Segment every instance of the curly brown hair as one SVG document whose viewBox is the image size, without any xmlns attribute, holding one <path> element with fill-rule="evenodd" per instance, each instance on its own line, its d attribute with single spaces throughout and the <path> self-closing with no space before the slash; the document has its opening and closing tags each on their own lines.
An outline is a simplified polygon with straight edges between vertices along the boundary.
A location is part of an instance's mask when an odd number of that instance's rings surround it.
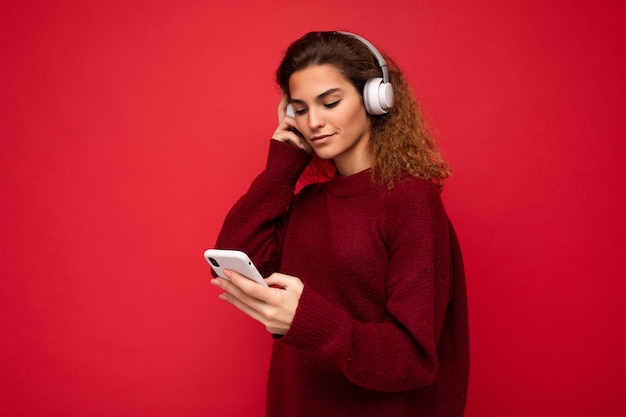
<svg viewBox="0 0 626 417">
<path fill-rule="evenodd" d="M 369 147 L 373 175 L 391 188 L 401 175 L 406 174 L 419 178 L 431 180 L 441 188 L 451 172 L 448 164 L 439 151 L 413 92 L 396 63 L 384 54 L 388 67 L 390 81 L 394 90 L 394 104 L 387 114 L 370 116 L 371 124 Z M 375 57 L 365 44 L 353 36 L 339 32 L 309 32 L 289 46 L 276 73 L 276 79 L 283 92 L 289 96 L 289 79 L 293 73 L 311 66 L 330 64 L 337 68 L 355 87 L 361 94 L 366 81 L 371 78 L 381 77 L 381 69 Z M 315 158 L 309 169 L 308 177 L 334 177 L 335 169 L 331 162 Z"/>
</svg>

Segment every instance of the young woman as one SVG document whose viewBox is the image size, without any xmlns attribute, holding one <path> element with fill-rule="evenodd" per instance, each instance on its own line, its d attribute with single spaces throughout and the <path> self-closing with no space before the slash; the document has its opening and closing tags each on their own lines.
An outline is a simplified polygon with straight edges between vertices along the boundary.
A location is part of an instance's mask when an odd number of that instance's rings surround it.
<svg viewBox="0 0 626 417">
<path fill-rule="evenodd" d="M 396 65 L 388 65 L 372 44 L 357 35 L 341 32 L 308 33 L 289 46 L 277 73 L 277 80 L 285 95 L 278 108 L 279 123 L 270 143 L 266 167 L 226 217 L 215 247 L 246 251 L 268 281 L 269 289 L 230 271 L 228 281 L 217 277 L 211 283 L 223 290 L 219 296 L 262 324 L 275 337 L 267 391 L 267 416 L 462 416 L 465 406 L 469 365 L 467 309 L 463 267 L 459 245 L 440 198 L 440 190 L 449 172 L 423 122 L 411 90 Z M 328 179 L 310 181 L 328 168 L 332 168 Z M 293 106 L 293 117 L 287 114 L 288 105 Z"/>
</svg>

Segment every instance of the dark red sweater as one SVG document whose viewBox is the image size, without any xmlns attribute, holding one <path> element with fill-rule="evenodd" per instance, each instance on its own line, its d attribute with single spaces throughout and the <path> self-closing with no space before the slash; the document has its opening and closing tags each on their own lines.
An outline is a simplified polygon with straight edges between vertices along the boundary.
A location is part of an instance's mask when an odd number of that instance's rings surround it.
<svg viewBox="0 0 626 417">
<path fill-rule="evenodd" d="M 273 417 L 313 416 L 318 417 L 365 416 L 462 416 L 465 406 L 469 367 L 467 307 L 463 266 L 459 246 L 436 187 L 429 181 L 406 177 L 397 182 L 392 190 L 376 185 L 369 170 L 346 177 L 339 176 L 329 182 L 307 186 L 294 197 L 295 184 L 310 159 L 309 155 L 290 145 L 272 139 L 266 168 L 228 214 L 215 247 L 242 250 L 248 253 L 264 275 L 279 272 L 299 277 L 304 283 L 304 290 L 291 328 L 283 338 L 275 338 L 267 391 L 267 415 Z"/>
</svg>

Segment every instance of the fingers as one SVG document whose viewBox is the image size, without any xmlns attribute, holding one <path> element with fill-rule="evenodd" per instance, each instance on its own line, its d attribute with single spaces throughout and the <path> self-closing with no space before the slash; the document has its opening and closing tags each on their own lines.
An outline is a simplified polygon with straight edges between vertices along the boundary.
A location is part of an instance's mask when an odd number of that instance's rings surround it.
<svg viewBox="0 0 626 417">
<path fill-rule="evenodd" d="M 278 117 L 278 122 L 280 123 L 285 117 L 287 112 L 288 100 L 287 96 L 283 95 L 277 109 Z"/>
<path fill-rule="evenodd" d="M 307 151 L 307 148 L 304 140 L 293 131 L 284 128 L 281 123 L 277 129 L 272 136 L 273 139 L 285 142 Z"/>
<path fill-rule="evenodd" d="M 248 305 L 258 308 L 262 304 L 266 303 L 266 301 L 270 296 L 268 293 L 269 288 L 261 285 L 253 281 L 234 271 L 224 271 L 228 278 L 229 279 L 222 279 L 218 278 L 211 281 L 212 284 L 224 290 L 225 293 L 240 300 Z"/>
<path fill-rule="evenodd" d="M 229 271 L 230 280 L 216 278 L 210 282 L 225 291 L 220 298 L 230 303 L 249 316 L 263 324 L 270 333 L 277 334 L 285 334 L 289 328 L 294 317 L 303 288 L 303 284 L 298 278 L 280 274 L 274 274 L 266 280 L 270 284 L 281 288 L 273 288 L 262 286 L 250 280 L 235 272 Z"/>
<path fill-rule="evenodd" d="M 312 147 L 306 139 L 304 139 L 303 135 L 299 134 L 296 136 L 298 136 L 300 140 L 301 148 L 302 149 L 305 151 L 310 154 L 313 152 L 313 148 Z"/>
<path fill-rule="evenodd" d="M 311 153 L 312 149 L 308 142 L 300 135 L 295 126 L 295 122 L 293 122 L 293 118 L 285 117 L 276 130 L 272 136 L 273 139 L 285 142 L 293 145 L 307 152 L 307 153 Z M 289 118 L 292 121 L 288 121 Z"/>
<path fill-rule="evenodd" d="M 285 142 L 293 145 L 309 153 L 312 153 L 312 148 L 308 142 L 304 138 L 297 129 L 297 125 L 294 117 L 287 114 L 287 107 L 289 103 L 286 95 L 283 95 L 277 109 L 278 117 L 278 126 L 272 136 L 273 139 Z"/>
<path fill-rule="evenodd" d="M 251 306 L 257 303 L 257 301 L 252 301 L 249 299 L 245 302 L 243 301 L 232 293 L 225 292 L 219 295 L 219 298 L 230 303 L 232 305 L 250 317 L 259 322 L 264 323 L 264 316 L 262 313 L 261 305 Z"/>
<path fill-rule="evenodd" d="M 238 284 L 249 290 L 247 284 L 251 284 L 254 292 L 254 287 L 258 287 L 267 290 L 268 288 L 255 283 L 240 275 L 234 276 L 234 274 L 228 279 L 218 278 L 211 280 L 211 284 L 225 291 L 219 295 L 220 299 L 228 302 L 252 318 L 262 323 L 264 322 L 264 317 L 262 312 L 264 308 L 265 303 L 253 296 L 247 294 Z M 240 277 L 242 281 L 238 281 Z"/>
<path fill-rule="evenodd" d="M 303 284 L 301 280 L 295 277 L 279 273 L 275 273 L 266 279 L 266 283 L 270 286 L 278 287 L 284 289 L 291 289 L 300 290 L 303 288 Z"/>
</svg>

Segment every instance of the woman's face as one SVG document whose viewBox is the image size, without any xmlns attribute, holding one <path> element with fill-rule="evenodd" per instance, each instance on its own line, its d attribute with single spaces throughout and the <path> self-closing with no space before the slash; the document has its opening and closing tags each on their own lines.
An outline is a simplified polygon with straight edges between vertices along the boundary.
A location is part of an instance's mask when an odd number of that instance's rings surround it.
<svg viewBox="0 0 626 417">
<path fill-rule="evenodd" d="M 341 175 L 350 175 L 371 167 L 366 148 L 370 137 L 370 120 L 365 110 L 361 96 L 349 80 L 344 77 L 336 67 L 327 64 L 308 67 L 293 73 L 289 79 L 290 101 L 294 108 L 297 127 L 318 156 L 323 159 L 332 159 Z"/>
</svg>

